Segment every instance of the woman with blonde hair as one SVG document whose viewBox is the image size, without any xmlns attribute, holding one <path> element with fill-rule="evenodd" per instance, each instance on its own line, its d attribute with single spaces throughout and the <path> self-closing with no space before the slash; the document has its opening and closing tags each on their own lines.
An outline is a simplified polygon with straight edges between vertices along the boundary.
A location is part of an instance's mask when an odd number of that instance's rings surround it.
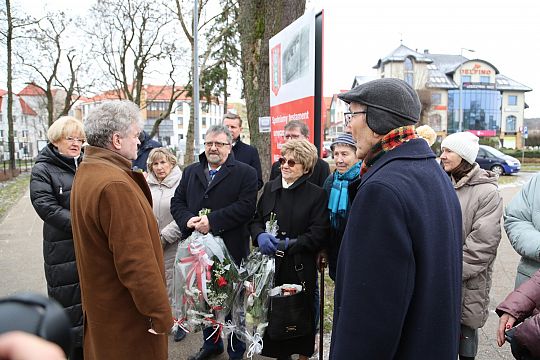
<svg viewBox="0 0 540 360">
<path fill-rule="evenodd" d="M 327 207 L 327 197 L 325 191 L 307 180 L 311 174 L 318 158 L 315 146 L 306 140 L 291 140 L 282 145 L 280 161 L 280 175 L 266 184 L 257 206 L 256 215 L 250 225 L 250 231 L 254 243 L 264 255 L 276 256 L 275 286 L 286 284 L 304 284 L 303 290 L 307 299 L 304 310 L 306 317 L 303 321 L 311 325 L 305 335 L 293 339 L 279 340 L 269 334 L 268 327 L 263 338 L 264 344 L 262 355 L 282 359 L 291 359 L 291 354 L 300 354 L 299 359 L 307 359 L 314 353 L 315 327 L 315 311 L 313 303 L 317 272 L 316 263 L 316 254 L 322 247 L 328 236 L 329 228 L 329 219 Z M 276 235 L 266 232 L 266 222 L 275 217 L 279 228 Z M 272 312 L 269 321 L 272 327 Z"/>
<path fill-rule="evenodd" d="M 158 223 L 164 254 L 165 272 L 169 301 L 173 306 L 173 273 L 174 263 L 178 242 L 181 237 L 181 231 L 171 215 L 170 208 L 170 202 L 181 180 L 182 172 L 178 166 L 176 157 L 165 147 L 153 148 L 147 157 L 147 168 L 148 172 L 147 181 L 152 194 L 153 206 L 153 211 Z M 186 334 L 180 327 L 174 334 L 174 340 L 178 342 L 184 338 Z"/>
<path fill-rule="evenodd" d="M 81 149 L 86 137 L 82 122 L 70 116 L 65 116 L 56 120 L 48 129 L 47 135 L 49 142 L 40 152 L 32 169 L 30 185 L 30 195 L 33 207 L 44 222 L 43 227 L 43 248 L 45 275 L 47 286 L 48 296 L 59 302 L 65 309 L 71 321 L 74 341 L 74 348 L 69 358 L 73 360 L 83 359 L 82 341 L 83 329 L 83 320 L 79 280 L 76 263 L 71 223 L 70 200 L 70 194 L 74 177 L 81 160 Z"/>
</svg>

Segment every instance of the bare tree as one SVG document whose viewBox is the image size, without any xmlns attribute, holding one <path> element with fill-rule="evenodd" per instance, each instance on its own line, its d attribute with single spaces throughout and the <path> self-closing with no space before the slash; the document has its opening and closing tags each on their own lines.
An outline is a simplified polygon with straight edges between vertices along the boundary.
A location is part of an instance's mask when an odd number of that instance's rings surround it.
<svg viewBox="0 0 540 360">
<path fill-rule="evenodd" d="M 13 51 L 13 42 L 17 36 L 15 32 L 36 22 L 30 17 L 17 18 L 12 15 L 11 0 L 5 0 L 5 9 L 0 9 L 0 14 L 5 22 L 5 28 L 0 29 L 0 34 L 6 45 L 7 65 L 7 108 L 8 130 L 8 149 L 10 158 L 9 165 L 11 176 L 17 176 L 16 168 L 15 155 L 14 130 L 13 105 L 13 65 L 12 61 Z"/>
<path fill-rule="evenodd" d="M 19 62 L 30 70 L 26 75 L 32 85 L 40 89 L 43 94 L 43 104 L 47 111 L 48 127 L 59 117 L 67 114 L 75 102 L 80 98 L 82 90 L 79 84 L 78 77 L 83 67 L 83 55 L 68 44 L 67 35 L 73 32 L 72 19 L 66 17 L 65 13 L 49 13 L 34 26 L 28 29 L 26 47 L 16 52 Z"/>
<path fill-rule="evenodd" d="M 101 0 L 91 9 L 92 17 L 97 20 L 89 25 L 87 31 L 94 44 L 93 55 L 100 60 L 105 77 L 108 81 L 106 87 L 114 89 L 119 98 L 131 100 L 142 108 L 146 106 L 147 102 L 152 100 L 145 97 L 144 90 L 145 79 L 153 72 L 159 72 L 167 60 L 170 71 L 168 83 L 164 87 L 172 89 L 167 110 L 161 113 L 159 117 L 155 122 L 150 136 L 154 136 L 162 120 L 169 116 L 176 100 L 186 89 L 176 86 L 175 75 L 177 68 L 174 63 L 178 61 L 180 51 L 173 34 L 171 22 L 173 18 L 162 3 L 139 0 Z"/>
<path fill-rule="evenodd" d="M 215 52 L 216 46 L 221 43 L 231 27 L 234 26 L 234 22 L 225 25 L 221 21 L 219 31 L 214 31 L 213 35 L 208 37 L 205 43 L 199 42 L 198 47 L 200 53 L 202 54 L 198 60 L 199 70 L 202 85 L 201 95 L 206 96 L 208 103 L 212 95 L 218 95 L 220 91 L 213 94 L 212 89 L 218 86 L 219 81 L 215 82 L 215 78 L 210 75 L 211 71 L 216 68 L 219 61 L 212 57 Z M 191 64 L 194 65 L 194 54 L 195 46 L 193 32 L 193 26 L 188 26 L 188 24 L 193 24 L 193 5 L 192 1 L 176 0 L 176 13 L 182 29 L 190 45 L 191 51 Z M 206 17 L 201 21 L 203 14 L 209 11 L 208 7 L 209 0 L 198 0 L 198 14 L 197 12 L 198 31 L 202 33 L 213 28 L 222 14 L 233 11 L 237 4 L 233 1 L 223 1 L 221 11 Z M 184 157 L 184 164 L 191 164 L 194 160 L 194 112 L 195 106 L 200 106 L 191 101 L 190 106 L 190 118 L 188 124 L 188 129 L 186 139 L 186 151 Z M 187 95 L 192 95 L 191 80 L 187 87 L 190 90 Z"/>
<path fill-rule="evenodd" d="M 268 179 L 270 168 L 270 139 L 269 134 L 259 134 L 258 121 L 259 116 L 268 116 L 270 111 L 269 58 L 269 39 L 303 14 L 305 10 L 305 0 L 278 0 L 270 2 L 263 0 L 238 0 L 240 8 L 238 22 L 241 41 L 242 63 L 242 73 L 247 110 L 247 114 L 250 130 L 251 144 L 257 147 L 260 155 L 264 179 Z"/>
</svg>

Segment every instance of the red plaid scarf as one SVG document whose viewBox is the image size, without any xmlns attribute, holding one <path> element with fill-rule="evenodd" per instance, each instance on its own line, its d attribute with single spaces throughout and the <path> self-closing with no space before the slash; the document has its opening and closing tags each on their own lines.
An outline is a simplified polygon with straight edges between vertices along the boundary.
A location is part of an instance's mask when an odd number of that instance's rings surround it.
<svg viewBox="0 0 540 360">
<path fill-rule="evenodd" d="M 413 125 L 396 128 L 387 134 L 376 144 L 368 151 L 361 167 L 360 176 L 367 172 L 370 167 L 384 154 L 393 149 L 414 138 L 418 138 Z"/>
</svg>

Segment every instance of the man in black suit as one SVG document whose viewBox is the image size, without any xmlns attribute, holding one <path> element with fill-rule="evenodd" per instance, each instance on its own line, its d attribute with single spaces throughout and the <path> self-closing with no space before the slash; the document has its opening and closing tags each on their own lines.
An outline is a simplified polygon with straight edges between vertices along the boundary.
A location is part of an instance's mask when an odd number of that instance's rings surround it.
<svg viewBox="0 0 540 360">
<path fill-rule="evenodd" d="M 213 125 L 207 130 L 205 138 L 205 151 L 199 156 L 200 162 L 189 165 L 184 171 L 180 182 L 171 201 L 171 212 L 182 233 L 182 237 L 186 238 L 195 230 L 205 234 L 209 232 L 222 238 L 227 248 L 237 265 L 249 254 L 249 241 L 250 237 L 247 225 L 252 218 L 256 210 L 257 188 L 257 178 L 255 169 L 248 165 L 236 160 L 231 152 L 232 142 L 232 137 L 228 129 L 223 125 Z M 195 360 L 201 360 L 211 358 L 222 353 L 224 348 L 219 331 L 212 335 L 214 331 L 211 327 L 203 330 L 204 342 L 203 346 L 197 354 L 188 359 Z M 233 335 L 232 346 L 228 346 L 229 359 L 242 359 L 246 346 Z M 207 215 L 199 216 L 199 211 L 204 208 L 211 210 Z"/>
<path fill-rule="evenodd" d="M 263 187 L 262 173 L 260 159 L 257 149 L 250 145 L 243 143 L 240 136 L 242 129 L 242 118 L 237 114 L 228 112 L 224 116 L 223 121 L 223 125 L 227 127 L 231 133 L 233 141 L 232 144 L 232 149 L 235 159 L 251 166 L 256 170 L 258 182 L 258 191 Z"/>
<path fill-rule="evenodd" d="M 285 141 L 292 139 L 305 139 L 309 140 L 309 128 L 304 122 L 297 120 L 292 120 L 285 125 L 284 132 Z M 322 187 L 325 181 L 330 174 L 330 169 L 328 163 L 319 157 L 314 167 L 313 172 L 308 181 L 321 187 Z M 272 166 L 270 177 L 271 180 L 277 177 L 280 173 L 280 164 L 277 160 Z"/>
</svg>

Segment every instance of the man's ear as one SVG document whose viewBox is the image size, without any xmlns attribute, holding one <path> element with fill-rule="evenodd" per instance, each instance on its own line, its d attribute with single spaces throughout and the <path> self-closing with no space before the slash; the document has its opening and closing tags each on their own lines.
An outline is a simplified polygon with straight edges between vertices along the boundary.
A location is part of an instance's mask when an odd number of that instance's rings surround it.
<svg viewBox="0 0 540 360">
<path fill-rule="evenodd" d="M 112 137 L 111 146 L 113 150 L 120 150 L 121 148 L 121 142 L 120 140 L 121 138 L 119 133 L 113 133 Z"/>
</svg>

